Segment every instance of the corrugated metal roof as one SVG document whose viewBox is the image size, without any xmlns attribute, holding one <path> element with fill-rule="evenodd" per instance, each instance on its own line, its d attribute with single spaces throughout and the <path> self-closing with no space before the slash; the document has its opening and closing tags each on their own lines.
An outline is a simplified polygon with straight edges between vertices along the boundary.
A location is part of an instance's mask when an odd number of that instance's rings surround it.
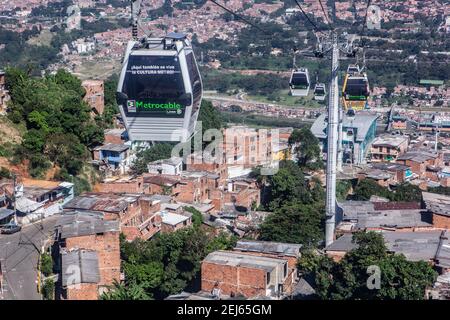
<svg viewBox="0 0 450 320">
<path fill-rule="evenodd" d="M 65 287 L 72 285 L 84 283 L 98 283 L 100 279 L 98 256 L 96 251 L 82 250 L 76 250 L 69 252 L 62 252 L 61 256 L 62 260 L 62 285 Z"/>
<path fill-rule="evenodd" d="M 275 242 L 263 241 L 241 240 L 236 243 L 235 250 L 246 251 L 257 252 L 277 254 L 289 256 L 298 257 L 300 249 L 303 246 L 300 244 L 294 244 Z"/>
<path fill-rule="evenodd" d="M 63 239 L 80 236 L 86 235 L 90 235 L 108 232 L 120 232 L 120 227 L 118 220 L 108 221 L 103 220 L 102 215 L 98 213 L 92 212 L 71 212 L 63 214 L 56 224 L 61 238 Z"/>
<path fill-rule="evenodd" d="M 432 193 L 426 192 L 422 192 L 423 201 L 424 201 L 427 209 L 431 212 L 437 214 L 448 216 L 450 216 L 450 196 Z"/>
</svg>

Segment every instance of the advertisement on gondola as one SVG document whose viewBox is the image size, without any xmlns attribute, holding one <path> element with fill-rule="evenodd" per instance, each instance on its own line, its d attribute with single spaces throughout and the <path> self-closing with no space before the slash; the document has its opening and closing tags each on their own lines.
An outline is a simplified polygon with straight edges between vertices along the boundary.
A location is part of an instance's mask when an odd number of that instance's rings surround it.
<svg viewBox="0 0 450 320">
<path fill-rule="evenodd" d="M 130 56 L 127 68 L 127 72 L 124 81 L 124 92 L 127 96 L 126 106 L 125 110 L 128 116 L 149 117 L 184 117 L 185 108 L 193 102 L 190 94 L 186 94 L 182 75 L 178 58 L 175 56 L 137 56 Z"/>
</svg>

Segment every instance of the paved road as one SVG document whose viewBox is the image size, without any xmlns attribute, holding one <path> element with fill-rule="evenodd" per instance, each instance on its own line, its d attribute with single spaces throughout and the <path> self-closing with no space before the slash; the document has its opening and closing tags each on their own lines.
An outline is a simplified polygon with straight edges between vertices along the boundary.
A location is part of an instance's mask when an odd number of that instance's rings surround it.
<svg viewBox="0 0 450 320">
<path fill-rule="evenodd" d="M 40 300 L 41 298 L 37 291 L 37 263 L 40 250 L 45 240 L 50 239 L 53 233 L 55 223 L 58 217 L 54 216 L 44 220 L 42 230 L 40 224 L 35 224 L 24 227 L 21 232 L 11 235 L 0 235 L 0 258 L 3 270 L 4 284 L 4 288 L 3 297 L 0 291 L 0 299 L 11 300 Z"/>
</svg>

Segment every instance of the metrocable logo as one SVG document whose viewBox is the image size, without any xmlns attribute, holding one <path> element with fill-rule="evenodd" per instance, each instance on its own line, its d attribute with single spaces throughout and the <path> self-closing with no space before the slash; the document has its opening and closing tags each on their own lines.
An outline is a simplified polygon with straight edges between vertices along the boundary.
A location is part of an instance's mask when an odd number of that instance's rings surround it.
<svg viewBox="0 0 450 320">
<path fill-rule="evenodd" d="M 129 100 L 127 103 L 128 111 L 131 112 L 136 112 L 137 109 L 144 110 L 159 110 L 174 111 L 178 114 L 182 114 L 182 107 L 180 104 L 173 102 L 157 104 L 159 103 L 146 103 L 141 101 Z"/>
</svg>

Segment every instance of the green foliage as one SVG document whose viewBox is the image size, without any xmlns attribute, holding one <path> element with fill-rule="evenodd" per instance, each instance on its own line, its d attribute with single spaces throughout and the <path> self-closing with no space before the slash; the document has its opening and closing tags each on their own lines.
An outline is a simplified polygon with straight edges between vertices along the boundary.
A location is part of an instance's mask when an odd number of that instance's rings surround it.
<svg viewBox="0 0 450 320">
<path fill-rule="evenodd" d="M 118 287 L 104 297 L 111 299 L 130 299 L 130 291 L 139 292 L 138 299 L 149 297 L 160 299 L 164 298 L 171 294 L 179 293 L 198 279 L 201 262 L 207 254 L 215 250 L 224 249 L 229 249 L 235 245 L 236 238 L 221 234 L 214 238 L 207 235 L 201 228 L 193 227 L 166 234 L 159 234 L 151 241 L 136 240 L 132 242 L 126 242 L 122 235 L 121 240 L 121 257 L 125 274 L 125 285 Z"/>
<path fill-rule="evenodd" d="M 91 119 L 89 106 L 82 100 L 85 92 L 79 79 L 64 70 L 60 70 L 54 75 L 47 76 L 43 78 L 32 78 L 21 70 L 10 68 L 7 72 L 7 86 L 11 93 L 11 111 L 8 116 L 14 123 L 24 123 L 28 131 L 24 135 L 22 144 L 15 154 L 19 160 L 29 160 L 29 168 L 31 176 L 41 176 L 53 163 L 69 174 L 76 175 L 80 173 L 84 161 L 87 157 L 87 147 L 91 148 L 103 142 L 103 129 L 96 122 Z"/>
<path fill-rule="evenodd" d="M 428 192 L 435 193 L 439 194 L 448 195 L 450 196 L 450 187 L 444 187 L 441 186 L 437 187 L 428 189 Z"/>
<path fill-rule="evenodd" d="M 51 255 L 47 253 L 43 253 L 42 255 L 41 253 L 41 271 L 46 277 L 50 276 L 53 272 L 53 260 Z"/>
<path fill-rule="evenodd" d="M 279 171 L 274 176 L 261 176 L 256 169 L 251 175 L 256 178 L 259 185 L 263 186 L 263 197 L 264 205 L 270 210 L 274 212 L 266 218 L 260 228 L 260 239 L 268 241 L 278 241 L 292 243 L 300 243 L 307 247 L 316 247 L 323 237 L 324 202 L 325 196 L 323 188 L 318 180 L 314 178 L 309 184 L 298 165 L 292 161 L 281 161 Z"/>
<path fill-rule="evenodd" d="M 147 149 L 141 151 L 137 153 L 136 158 L 131 168 L 131 173 L 139 175 L 149 171 L 147 167 L 148 163 L 159 160 L 170 158 L 173 146 L 172 144 L 166 143 L 159 143 Z"/>
<path fill-rule="evenodd" d="M 302 203 L 311 203 L 313 200 L 308 184 L 299 166 L 292 161 L 281 161 L 278 172 L 274 175 L 270 176 L 267 178 L 271 195 L 268 202 L 268 207 L 272 210 L 281 206 L 282 204 L 296 200 L 300 201 Z"/>
<path fill-rule="evenodd" d="M 391 191 L 387 188 L 381 186 L 375 181 L 371 179 L 363 179 L 356 186 L 354 191 L 353 200 L 369 200 L 372 195 L 383 197 L 389 199 L 390 201 L 403 202 L 420 202 L 422 198 L 422 192 L 419 187 L 406 183 L 397 186 Z"/>
<path fill-rule="evenodd" d="M 46 300 L 54 300 L 55 298 L 55 283 L 53 279 L 46 279 L 42 287 L 42 291 L 43 299 Z"/>
<path fill-rule="evenodd" d="M 352 185 L 351 181 L 347 180 L 338 180 L 336 186 L 336 196 L 338 201 L 341 201 L 346 200 L 348 194 L 352 186 Z"/>
<path fill-rule="evenodd" d="M 353 239 L 357 247 L 346 254 L 340 262 L 335 262 L 329 257 L 309 252 L 304 253 L 299 261 L 299 271 L 305 275 L 313 278 L 317 295 L 322 299 L 347 300 L 363 299 L 404 300 L 419 300 L 424 299 L 425 289 L 433 284 L 438 274 L 425 261 L 415 262 L 407 261 L 404 255 L 388 253 L 382 235 L 374 232 L 361 232 L 354 234 Z M 371 273 L 367 271 L 369 266 L 376 266 L 380 268 L 381 281 L 379 289 L 369 289 L 366 284 Z"/>
<path fill-rule="evenodd" d="M 215 129 L 220 130 L 223 126 L 223 121 L 222 121 L 220 113 L 213 106 L 211 102 L 206 100 L 202 100 L 202 102 L 199 114 L 198 121 L 202 121 L 202 133 L 203 135 L 205 131 L 209 129 Z"/>
<path fill-rule="evenodd" d="M 102 300 L 153 300 L 152 296 L 146 293 L 143 287 L 135 284 L 131 284 L 127 286 L 119 283 L 115 280 L 113 285 L 108 292 L 103 293 L 101 297 Z"/>
<path fill-rule="evenodd" d="M 185 207 L 184 210 L 189 212 L 193 214 L 192 217 L 192 222 L 194 227 L 197 228 L 201 226 L 203 222 L 202 213 L 193 207 Z"/>
<path fill-rule="evenodd" d="M 289 139 L 289 144 L 294 146 L 294 152 L 298 159 L 298 163 L 301 168 L 312 170 L 317 170 L 323 166 L 322 162 L 320 158 L 321 154 L 319 143 L 319 141 L 312 133 L 309 129 L 305 127 L 299 130 L 295 129 L 292 133 Z"/>
<path fill-rule="evenodd" d="M 259 240 L 302 244 L 306 247 L 316 247 L 323 238 L 323 221 L 324 217 L 323 210 L 323 205 L 319 204 L 303 204 L 297 201 L 283 203 L 281 207 L 274 210 L 273 214 L 269 215 L 261 226 Z"/>
<path fill-rule="evenodd" d="M 9 179 L 13 176 L 11 176 L 11 172 L 7 169 L 3 167 L 0 167 L 0 179 L 3 178 Z"/>
<path fill-rule="evenodd" d="M 359 200 L 363 201 L 365 200 L 369 200 L 372 195 L 376 195 L 382 197 L 388 197 L 389 193 L 387 189 L 382 187 L 375 181 L 371 179 L 364 179 L 359 182 L 355 188 L 353 198 L 353 200 Z"/>
</svg>

